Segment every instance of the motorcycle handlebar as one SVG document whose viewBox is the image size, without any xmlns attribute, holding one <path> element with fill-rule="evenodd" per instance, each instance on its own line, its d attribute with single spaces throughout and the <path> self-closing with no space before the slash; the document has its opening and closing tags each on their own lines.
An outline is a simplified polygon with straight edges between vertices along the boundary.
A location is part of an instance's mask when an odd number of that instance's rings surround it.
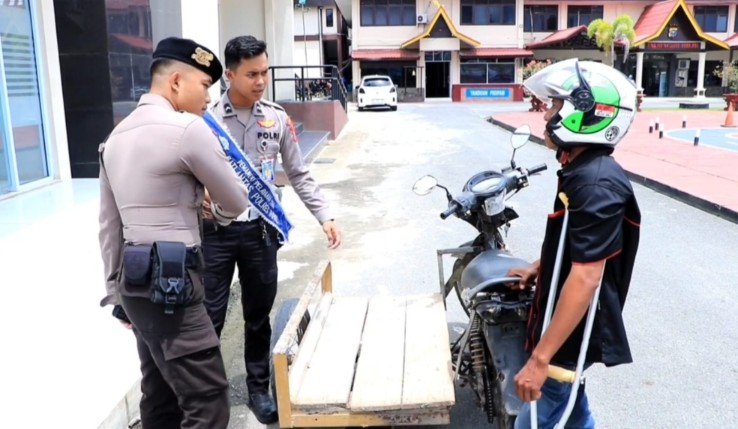
<svg viewBox="0 0 738 429">
<path fill-rule="evenodd" d="M 544 171 L 547 170 L 547 166 L 545 163 L 528 169 L 528 174 L 531 175 L 539 173 Z"/>
<path fill-rule="evenodd" d="M 450 206 L 447 210 L 443 211 L 440 215 L 441 219 L 445 220 L 447 218 L 456 212 L 459 207 L 458 203 L 454 201 L 452 201 Z"/>
</svg>

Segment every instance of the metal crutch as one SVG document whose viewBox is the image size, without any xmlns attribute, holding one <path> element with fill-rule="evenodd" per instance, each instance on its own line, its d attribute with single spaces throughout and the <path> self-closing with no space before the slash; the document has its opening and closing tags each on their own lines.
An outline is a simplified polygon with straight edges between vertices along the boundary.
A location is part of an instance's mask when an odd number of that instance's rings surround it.
<svg viewBox="0 0 738 429">
<path fill-rule="evenodd" d="M 571 414 L 578 391 L 574 386 L 580 383 L 594 319 L 601 285 L 601 275 L 599 284 L 592 299 L 588 312 L 586 323 L 575 372 L 551 365 L 549 367 L 548 376 L 558 381 L 572 383 L 573 386 L 564 412 L 559 422 L 555 425 L 555 429 L 563 428 Z M 546 331 L 551 320 L 559 279 L 563 254 L 563 248 L 565 241 L 569 215 L 568 206 L 568 199 L 562 191 L 558 196 L 564 204 L 564 217 L 554 268 L 541 335 Z M 530 406 L 531 412 L 531 429 L 538 429 L 537 412 L 537 401 L 532 401 Z"/>
</svg>

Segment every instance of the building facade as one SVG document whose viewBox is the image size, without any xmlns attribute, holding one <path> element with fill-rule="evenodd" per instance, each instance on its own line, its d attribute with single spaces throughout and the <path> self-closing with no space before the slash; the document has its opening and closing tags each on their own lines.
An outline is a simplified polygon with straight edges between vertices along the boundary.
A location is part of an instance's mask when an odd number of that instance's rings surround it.
<svg viewBox="0 0 738 429">
<path fill-rule="evenodd" d="M 0 0 L 0 122 L 0 196 L 22 191 L 45 185 L 56 179 L 62 179 L 70 176 L 69 159 L 67 148 L 62 92 L 53 5 L 49 2 L 18 0 Z"/>
<path fill-rule="evenodd" d="M 156 44 L 167 36 L 191 37 L 222 54 L 226 41 L 237 35 L 250 34 L 268 42 L 271 65 L 293 65 L 293 0 L 102 0 L 0 0 L 0 167 L 0 199 L 56 181 L 74 178 L 94 178 L 98 176 L 98 146 L 118 122 L 134 109 L 141 95 L 148 90 L 150 57 Z M 276 98 L 290 98 L 294 96 L 293 82 L 283 82 L 275 85 Z M 216 101 L 221 93 L 215 85 L 211 90 L 211 98 Z"/>
<path fill-rule="evenodd" d="M 351 65 L 348 50 L 348 33 L 349 29 L 341 13 L 334 0 L 306 0 L 304 5 L 301 5 L 295 0 L 293 33 L 294 31 L 294 46 L 293 59 L 296 66 L 307 65 L 311 66 L 326 65 L 332 65 L 342 71 Z M 321 70 L 317 68 L 311 68 L 304 71 L 304 77 L 321 77 Z M 295 68 L 295 73 L 299 75 L 302 71 Z"/>
<path fill-rule="evenodd" d="M 389 74 L 397 85 L 421 88 L 427 97 L 450 97 L 456 101 L 497 101 L 522 99 L 522 68 L 531 60 L 560 60 L 573 57 L 609 63 L 613 60 L 586 36 L 587 25 L 597 18 L 611 21 L 623 14 L 633 17 L 636 39 L 625 62 L 622 47 L 617 47 L 615 66 L 630 75 L 644 94 L 652 96 L 700 96 L 721 94 L 725 83 L 715 72 L 732 59 L 734 35 L 738 29 L 737 0 L 617 0 L 576 0 L 562 1 L 538 0 L 353 0 L 351 4 L 353 81 L 371 73 Z"/>
</svg>

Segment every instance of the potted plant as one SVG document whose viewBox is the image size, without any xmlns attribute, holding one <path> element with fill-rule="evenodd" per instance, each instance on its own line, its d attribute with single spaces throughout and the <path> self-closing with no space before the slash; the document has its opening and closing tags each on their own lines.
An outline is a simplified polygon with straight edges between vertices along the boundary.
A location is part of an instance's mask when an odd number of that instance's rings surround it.
<svg viewBox="0 0 738 429">
<path fill-rule="evenodd" d="M 726 106 L 724 110 L 727 110 L 729 105 L 732 103 L 734 110 L 738 110 L 738 64 L 734 63 L 728 63 L 725 67 L 717 66 L 713 71 L 713 75 L 723 79 L 723 84 L 727 89 L 727 93 L 724 94 L 724 98 L 726 102 Z"/>
<path fill-rule="evenodd" d="M 552 63 L 551 60 L 539 61 L 534 59 L 528 62 L 522 69 L 523 80 L 525 80 L 537 72 L 543 69 Z M 541 112 L 548 109 L 547 105 L 535 96 L 536 95 L 531 94 L 523 87 L 524 96 L 530 97 L 531 108 L 528 110 L 531 112 Z"/>
</svg>

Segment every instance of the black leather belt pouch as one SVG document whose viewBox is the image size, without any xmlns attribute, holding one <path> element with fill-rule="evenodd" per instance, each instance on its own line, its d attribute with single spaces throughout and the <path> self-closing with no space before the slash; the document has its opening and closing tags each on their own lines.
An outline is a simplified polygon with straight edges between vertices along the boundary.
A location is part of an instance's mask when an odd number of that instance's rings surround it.
<svg viewBox="0 0 738 429">
<path fill-rule="evenodd" d="M 187 249 L 184 243 L 176 242 L 157 241 L 153 245 L 153 276 L 154 286 L 151 292 L 151 302 L 158 304 L 165 304 L 165 314 L 172 314 L 174 306 L 183 304 L 187 296 L 186 285 L 186 261 Z"/>
<path fill-rule="evenodd" d="M 152 254 L 152 245 L 126 245 L 123 251 L 123 264 L 122 268 L 125 281 L 132 286 L 145 286 L 150 284 L 151 280 Z"/>
</svg>

